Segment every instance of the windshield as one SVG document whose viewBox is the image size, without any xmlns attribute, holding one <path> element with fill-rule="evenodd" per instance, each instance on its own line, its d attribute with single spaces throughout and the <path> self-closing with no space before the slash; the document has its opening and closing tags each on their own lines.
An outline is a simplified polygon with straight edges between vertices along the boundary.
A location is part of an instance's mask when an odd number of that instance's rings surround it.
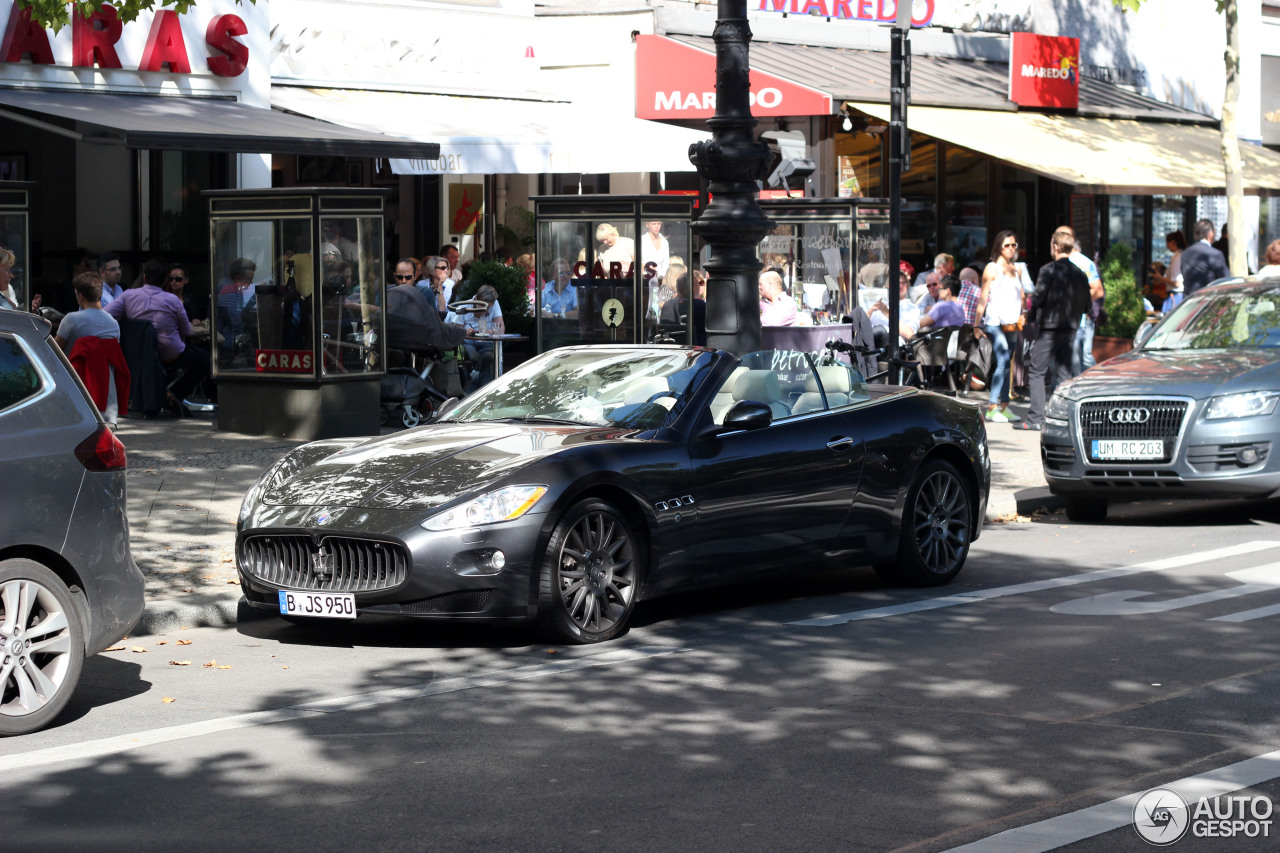
<svg viewBox="0 0 1280 853">
<path fill-rule="evenodd" d="M 1280 347 L 1280 288 L 1264 290 L 1233 289 L 1210 290 L 1190 296 L 1159 324 L 1144 346 L 1143 350 L 1158 350 L 1260 348 Z"/>
<path fill-rule="evenodd" d="M 602 347 L 585 350 L 554 350 L 513 369 L 445 414 L 445 420 L 463 422 L 501 420 L 562 423 L 647 429 L 666 424 L 682 411 L 691 390 L 710 367 L 712 356 L 709 352 L 656 348 L 622 350 Z"/>
</svg>

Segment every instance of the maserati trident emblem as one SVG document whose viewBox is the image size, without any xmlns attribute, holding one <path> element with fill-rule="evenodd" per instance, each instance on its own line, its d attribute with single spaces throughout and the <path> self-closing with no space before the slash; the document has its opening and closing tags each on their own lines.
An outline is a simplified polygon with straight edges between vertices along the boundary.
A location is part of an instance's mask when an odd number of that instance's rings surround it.
<svg viewBox="0 0 1280 853">
<path fill-rule="evenodd" d="M 333 573 L 334 563 L 334 559 L 333 554 L 322 546 L 312 555 L 312 572 L 316 580 L 322 583 L 330 579 Z"/>
<path fill-rule="evenodd" d="M 1112 424 L 1143 424 L 1150 420 L 1151 412 L 1148 408 L 1132 407 L 1116 408 L 1109 410 L 1107 417 Z"/>
</svg>

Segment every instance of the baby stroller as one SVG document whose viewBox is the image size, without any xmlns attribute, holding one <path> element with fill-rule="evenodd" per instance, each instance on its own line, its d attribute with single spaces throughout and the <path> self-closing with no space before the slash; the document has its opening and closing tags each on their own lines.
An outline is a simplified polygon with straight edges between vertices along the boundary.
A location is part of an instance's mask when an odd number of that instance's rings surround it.
<svg viewBox="0 0 1280 853">
<path fill-rule="evenodd" d="M 388 426 L 396 416 L 407 429 L 429 422 L 445 403 L 453 398 L 441 391 L 431 380 L 432 368 L 445 358 L 438 350 L 429 351 L 420 356 L 389 349 L 388 354 L 389 365 L 401 361 L 401 366 L 390 367 L 380 380 L 380 424 Z M 416 360 L 422 362 L 420 369 L 411 363 Z"/>
</svg>

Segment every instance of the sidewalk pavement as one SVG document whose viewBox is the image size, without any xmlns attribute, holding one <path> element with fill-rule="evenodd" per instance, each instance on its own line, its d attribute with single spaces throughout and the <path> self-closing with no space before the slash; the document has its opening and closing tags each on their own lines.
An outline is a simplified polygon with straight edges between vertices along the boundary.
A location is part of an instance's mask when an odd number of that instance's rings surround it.
<svg viewBox="0 0 1280 853">
<path fill-rule="evenodd" d="M 242 497 L 265 468 L 302 442 L 278 437 L 252 436 L 216 430 L 212 416 L 198 415 L 190 419 L 122 420 L 116 432 L 128 453 L 128 507 L 133 555 L 146 579 L 147 605 L 134 636 L 152 634 L 182 627 L 235 625 L 241 596 L 234 564 L 235 525 Z M 986 519 L 989 524 L 1031 515 L 1038 507 L 1053 509 L 1059 504 L 1048 492 L 1041 469 L 1038 432 L 1015 430 L 1005 424 L 987 424 L 993 475 Z"/>
</svg>

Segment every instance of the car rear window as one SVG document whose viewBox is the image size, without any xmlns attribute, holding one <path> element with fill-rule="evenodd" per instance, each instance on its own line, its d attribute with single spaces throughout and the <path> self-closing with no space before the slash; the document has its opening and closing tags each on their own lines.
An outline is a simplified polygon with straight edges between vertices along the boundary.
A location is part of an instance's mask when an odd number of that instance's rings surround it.
<svg viewBox="0 0 1280 853">
<path fill-rule="evenodd" d="M 6 410 L 37 395 L 42 387 L 41 376 L 27 353 L 14 337 L 0 335 L 0 411 Z"/>
</svg>

